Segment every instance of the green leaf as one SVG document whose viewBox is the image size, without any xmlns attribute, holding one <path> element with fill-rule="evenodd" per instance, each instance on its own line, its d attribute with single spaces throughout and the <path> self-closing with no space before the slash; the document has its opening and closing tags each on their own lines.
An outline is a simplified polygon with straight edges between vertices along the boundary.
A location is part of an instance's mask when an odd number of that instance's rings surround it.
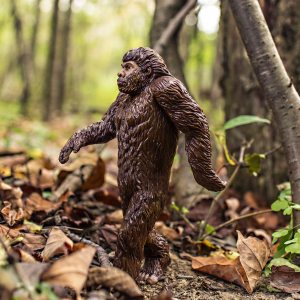
<svg viewBox="0 0 300 300">
<path fill-rule="evenodd" d="M 278 212 L 276 211 L 284 210 L 289 207 L 289 201 L 288 201 L 284 199 L 280 199 L 276 200 L 276 201 L 272 203 L 271 208 L 272 210 Z"/>
<path fill-rule="evenodd" d="M 215 227 L 209 224 L 206 224 L 205 230 L 206 234 L 210 234 L 214 232 L 215 231 Z"/>
<path fill-rule="evenodd" d="M 300 254 L 300 243 L 295 243 L 288 245 L 285 247 L 285 251 L 291 253 L 293 253 Z"/>
<path fill-rule="evenodd" d="M 293 211 L 293 210 L 292 206 L 290 206 L 286 208 L 283 212 L 284 215 L 291 215 Z"/>
<path fill-rule="evenodd" d="M 277 250 L 273 257 L 275 258 L 279 258 L 284 255 L 286 255 L 285 247 L 286 248 L 285 242 L 289 241 L 292 238 L 293 234 L 293 230 L 291 229 L 289 229 L 288 234 L 280 238 L 280 242 L 277 248 Z"/>
<path fill-rule="evenodd" d="M 170 208 L 176 210 L 174 211 L 180 212 L 180 208 L 177 206 L 175 202 L 172 202 L 170 206 Z"/>
<path fill-rule="evenodd" d="M 189 210 L 185 207 L 184 206 L 181 208 L 181 212 L 184 214 L 188 214 L 189 212 Z"/>
<path fill-rule="evenodd" d="M 289 232 L 289 230 L 287 229 L 280 229 L 278 230 L 272 234 L 273 237 L 278 238 L 282 237 L 288 234 Z"/>
<path fill-rule="evenodd" d="M 294 204 L 293 203 L 292 208 L 296 210 L 300 210 L 300 204 Z"/>
<path fill-rule="evenodd" d="M 299 267 L 296 265 L 295 265 L 288 260 L 284 258 L 275 258 L 270 261 L 270 262 L 266 267 L 264 273 L 267 277 L 271 274 L 271 270 L 272 266 L 281 266 L 283 265 L 289 267 L 293 269 L 297 272 L 300 272 L 300 267 Z"/>
<path fill-rule="evenodd" d="M 57 300 L 59 299 L 53 291 L 51 287 L 50 287 L 48 283 L 42 282 L 37 285 L 36 288 L 37 293 L 42 295 L 46 297 L 46 299 L 51 300 Z"/>
<path fill-rule="evenodd" d="M 248 166 L 248 169 L 251 174 L 255 176 L 257 176 L 257 173 L 259 173 L 261 169 L 261 161 L 263 158 L 264 160 L 266 156 L 263 154 L 255 153 L 251 153 L 253 154 L 246 154 L 245 157 L 245 161 Z"/>
<path fill-rule="evenodd" d="M 231 119 L 224 124 L 224 130 L 226 130 L 240 126 L 249 124 L 254 123 L 261 123 L 270 124 L 270 121 L 267 119 L 262 118 L 257 116 L 251 115 L 242 115 Z"/>
</svg>

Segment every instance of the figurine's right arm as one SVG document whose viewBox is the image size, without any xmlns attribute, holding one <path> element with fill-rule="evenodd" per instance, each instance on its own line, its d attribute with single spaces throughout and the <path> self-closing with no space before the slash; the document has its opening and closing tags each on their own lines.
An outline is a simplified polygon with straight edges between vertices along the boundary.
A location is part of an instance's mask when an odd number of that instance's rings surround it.
<svg viewBox="0 0 300 300">
<path fill-rule="evenodd" d="M 82 147 L 93 144 L 105 143 L 111 140 L 116 137 L 116 132 L 115 121 L 114 119 L 116 110 L 121 100 L 120 94 L 115 101 L 110 107 L 106 113 L 101 121 L 93 123 L 85 128 L 78 131 L 73 134 L 62 149 L 60 153 L 59 158 L 60 163 L 65 163 L 69 160 L 69 156 L 72 152 L 77 153 Z"/>
</svg>

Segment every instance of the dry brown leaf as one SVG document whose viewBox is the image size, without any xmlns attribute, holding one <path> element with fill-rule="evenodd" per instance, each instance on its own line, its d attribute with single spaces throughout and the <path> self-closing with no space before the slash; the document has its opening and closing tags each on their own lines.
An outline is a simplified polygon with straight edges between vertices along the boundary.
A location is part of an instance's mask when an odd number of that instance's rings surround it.
<svg viewBox="0 0 300 300">
<path fill-rule="evenodd" d="M 19 259 L 20 262 L 29 263 L 35 263 L 36 261 L 34 257 L 32 255 L 21 249 L 16 248 L 18 249 L 13 249 L 13 250 L 17 255 Z"/>
<path fill-rule="evenodd" d="M 7 238 L 14 239 L 23 234 L 19 232 L 19 231 L 0 224 L 0 236 L 3 236 Z"/>
<path fill-rule="evenodd" d="M 39 250 L 44 248 L 46 241 L 45 237 L 41 235 L 38 234 L 26 233 L 24 235 L 23 233 L 23 238 L 22 242 L 26 247 L 28 250 L 33 251 Z"/>
<path fill-rule="evenodd" d="M 238 237 L 237 246 L 240 256 L 233 260 L 223 256 L 207 257 L 196 257 L 192 258 L 192 268 L 215 276 L 222 279 L 235 283 L 245 288 L 250 293 L 252 293 L 266 263 L 270 254 L 270 249 L 266 242 L 253 237 L 244 238 L 242 234 L 238 230 Z"/>
<path fill-rule="evenodd" d="M 68 251 L 72 249 L 73 247 L 73 241 L 68 238 L 59 228 L 54 227 L 50 232 L 46 245 L 41 255 L 43 259 L 43 261 L 47 261 L 52 257 L 56 255 L 61 254 L 67 255 Z"/>
<path fill-rule="evenodd" d="M 212 275 L 227 281 L 235 283 L 241 286 L 245 287 L 246 283 L 246 279 L 242 268 L 240 264 L 238 259 L 231 260 L 223 256 L 218 256 L 220 257 L 214 256 L 216 257 L 192 257 L 192 268 L 199 271 Z"/>
<path fill-rule="evenodd" d="M 118 209 L 116 210 L 111 213 L 107 214 L 106 219 L 105 217 L 106 223 L 114 224 L 118 224 L 122 223 L 123 217 L 123 213 L 121 209 Z"/>
<path fill-rule="evenodd" d="M 271 284 L 274 288 L 279 289 L 287 293 L 293 293 L 300 292 L 300 272 L 297 272 L 293 269 L 289 267 L 285 266 L 274 266 L 272 267 L 271 280 Z"/>
<path fill-rule="evenodd" d="M 66 257 L 64 257 L 56 261 L 42 274 L 41 279 L 47 282 L 52 285 L 64 286 L 69 287 L 75 290 L 77 294 L 79 294 L 86 280 L 88 273 L 89 266 L 92 260 L 95 253 L 96 249 L 90 246 L 86 245 L 85 247 L 77 251 Z"/>
<path fill-rule="evenodd" d="M 261 273 L 267 262 L 270 254 L 270 248 L 266 242 L 254 237 L 249 237 L 245 238 L 239 231 L 237 231 L 238 235 L 237 246 L 238 251 L 240 254 L 239 260 L 245 272 L 249 284 L 246 288 L 248 292 L 252 293 L 255 286 L 261 275 Z"/>
<path fill-rule="evenodd" d="M 143 295 L 141 291 L 135 282 L 130 275 L 123 271 L 117 268 L 113 267 L 92 267 L 89 272 L 87 284 L 90 287 L 94 287 L 100 285 L 100 284 L 104 286 L 109 288 L 113 288 L 118 291 L 136 299 L 140 298 L 143 299 Z"/>
<path fill-rule="evenodd" d="M 7 184 L 1 181 L 0 182 L 0 199 L 4 199 L 3 200 L 4 207 L 1 210 L 2 215 L 5 220 L 8 224 L 8 225 L 12 226 L 17 222 L 22 220 L 28 216 L 24 210 L 24 207 L 22 199 L 22 192 L 20 188 L 14 188 Z"/>
<path fill-rule="evenodd" d="M 43 211 L 47 213 L 48 213 L 58 208 L 61 204 L 60 202 L 56 203 L 43 199 L 43 198 L 40 194 L 36 193 L 32 193 L 26 200 L 26 205 L 25 207 L 26 211 L 30 212 Z"/>
<path fill-rule="evenodd" d="M 163 222 L 156 222 L 155 224 L 155 228 L 159 233 L 167 238 L 167 239 L 171 241 L 176 239 L 179 238 L 180 235 L 179 234 L 177 231 L 169 227 Z"/>
</svg>

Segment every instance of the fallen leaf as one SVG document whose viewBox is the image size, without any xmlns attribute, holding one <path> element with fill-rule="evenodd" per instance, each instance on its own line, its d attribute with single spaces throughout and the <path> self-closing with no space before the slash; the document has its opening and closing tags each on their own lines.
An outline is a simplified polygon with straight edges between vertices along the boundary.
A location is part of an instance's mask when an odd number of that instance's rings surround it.
<svg viewBox="0 0 300 300">
<path fill-rule="evenodd" d="M 25 206 L 26 211 L 28 211 L 28 214 L 32 214 L 34 212 L 38 212 L 40 211 L 44 213 L 48 213 L 55 210 L 59 208 L 61 204 L 61 202 L 52 202 L 44 199 L 40 194 L 36 193 L 33 193 L 26 199 Z"/>
<path fill-rule="evenodd" d="M 111 249 L 115 250 L 118 237 L 118 227 L 117 225 L 113 225 L 105 224 L 106 225 L 102 226 L 101 227 L 99 230 L 101 234 L 111 248 Z"/>
<path fill-rule="evenodd" d="M 295 293 L 300 291 L 300 272 L 297 272 L 293 269 L 287 266 L 274 266 L 272 267 L 271 280 L 271 285 L 275 288 L 283 291 L 287 293 Z"/>
<path fill-rule="evenodd" d="M 13 250 L 16 254 L 17 255 L 20 262 L 29 263 L 35 263 L 36 261 L 34 257 L 32 255 L 21 249 L 15 248 L 17 249 L 13 248 L 12 248 Z"/>
<path fill-rule="evenodd" d="M 222 256 L 216 256 L 212 257 L 192 257 L 192 269 L 200 271 L 212 275 L 227 281 L 232 282 L 241 286 L 244 287 L 246 286 L 246 278 L 240 263 L 238 259 L 231 260 L 226 257 Z"/>
<path fill-rule="evenodd" d="M 4 205 L 1 211 L 3 217 L 10 227 L 11 226 L 12 226 L 17 222 L 22 220 L 28 216 L 24 210 L 24 207 L 22 199 L 22 192 L 20 188 L 14 188 L 7 184 L 1 181 L 0 182 L 0 199 L 2 199 Z"/>
<path fill-rule="evenodd" d="M 113 288 L 118 291 L 135 299 L 144 299 L 143 295 L 141 291 L 131 276 L 125 272 L 117 268 L 113 267 L 94 267 L 89 270 L 89 273 L 87 283 L 87 287 L 95 287 L 99 285 L 102 285 L 108 288 Z"/>
<path fill-rule="evenodd" d="M 67 255 L 68 251 L 72 249 L 73 247 L 73 241 L 68 238 L 60 229 L 54 227 L 50 232 L 46 245 L 41 255 L 43 259 L 43 261 L 47 261 L 52 257 L 56 255 L 61 254 Z"/>
<path fill-rule="evenodd" d="M 0 224 L 0 236 L 3 236 L 7 238 L 14 239 L 21 235 L 22 235 L 19 231 Z"/>
<path fill-rule="evenodd" d="M 252 293 L 255 286 L 261 275 L 261 273 L 265 266 L 268 260 L 270 253 L 270 248 L 266 242 L 258 239 L 254 237 L 249 237 L 245 238 L 239 231 L 237 231 L 238 235 L 237 246 L 238 251 L 240 254 L 239 260 L 245 272 L 249 285 L 245 287 L 248 292 Z"/>
<path fill-rule="evenodd" d="M 155 228 L 158 232 L 159 233 L 165 237 L 169 240 L 171 241 L 176 239 L 179 238 L 180 235 L 179 234 L 175 229 L 169 227 L 163 222 L 156 222 L 155 224 Z"/>
<path fill-rule="evenodd" d="M 70 287 L 76 291 L 78 296 L 86 280 L 88 273 L 89 266 L 94 256 L 96 249 L 90 246 L 86 245 L 85 247 L 75 252 L 70 255 L 57 260 L 42 274 L 41 279 L 47 282 L 51 285 L 65 286 Z"/>
<path fill-rule="evenodd" d="M 253 237 L 244 238 L 242 234 L 238 230 L 238 235 L 237 248 L 239 253 L 239 257 L 233 260 L 223 255 L 211 257 L 192 257 L 192 268 L 197 270 L 237 284 L 245 288 L 250 293 L 252 293 L 258 280 L 260 279 L 261 273 L 267 262 L 270 254 L 270 249 L 266 242 Z"/>
<path fill-rule="evenodd" d="M 23 236 L 22 242 L 26 247 L 28 250 L 33 251 L 39 250 L 44 248 L 46 241 L 45 237 L 41 235 L 37 234 L 28 233 L 24 233 Z"/>
<path fill-rule="evenodd" d="M 123 213 L 121 209 L 118 209 L 116 210 L 111 213 L 107 214 L 105 219 L 106 223 L 113 224 L 121 224 L 123 220 Z"/>
</svg>

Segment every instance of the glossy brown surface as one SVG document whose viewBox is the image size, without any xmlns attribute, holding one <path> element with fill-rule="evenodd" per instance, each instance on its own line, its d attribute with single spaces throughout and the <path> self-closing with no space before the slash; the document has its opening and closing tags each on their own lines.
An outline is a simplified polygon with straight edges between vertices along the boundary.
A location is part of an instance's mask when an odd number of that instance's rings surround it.
<svg viewBox="0 0 300 300">
<path fill-rule="evenodd" d="M 69 140 L 61 151 L 59 160 L 62 164 L 67 161 L 71 152 L 77 152 L 82 147 L 90 144 L 104 143 L 116 137 L 118 141 L 118 165 L 119 169 L 118 182 L 122 200 L 124 220 L 119 236 L 117 249 L 114 264 L 126 271 L 134 278 L 138 278 L 144 257 L 145 262 L 141 273 L 140 278 L 151 283 L 155 283 L 164 272 L 169 262 L 168 245 L 164 238 L 153 230 L 154 225 L 161 213 L 166 202 L 169 185 L 170 172 L 176 150 L 179 130 L 185 134 L 187 155 L 196 181 L 209 190 L 218 191 L 224 188 L 224 184 L 215 173 L 211 166 L 211 148 L 208 124 L 205 116 L 199 106 L 188 93 L 182 83 L 171 75 L 161 57 L 150 48 L 137 48 L 126 53 L 123 58 L 122 69 L 118 75 L 119 95 L 102 120 L 91 125 L 75 133 Z"/>
</svg>

